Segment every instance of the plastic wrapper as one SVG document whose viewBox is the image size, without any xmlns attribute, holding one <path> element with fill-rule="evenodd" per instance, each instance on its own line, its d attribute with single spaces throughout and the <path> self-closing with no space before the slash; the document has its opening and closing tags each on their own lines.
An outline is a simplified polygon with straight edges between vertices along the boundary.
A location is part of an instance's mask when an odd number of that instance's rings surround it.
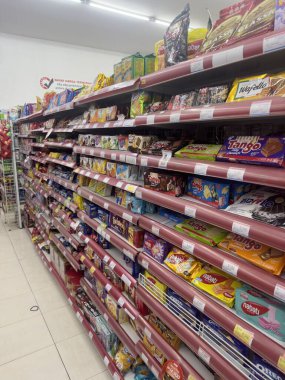
<svg viewBox="0 0 285 380">
<path fill-rule="evenodd" d="M 130 112 L 130 116 L 131 118 L 135 118 L 137 116 L 142 115 L 146 112 L 147 108 L 151 102 L 151 95 L 146 91 L 141 90 L 143 91 L 138 91 L 133 93 L 132 95 Z"/>
<path fill-rule="evenodd" d="M 241 101 L 245 100 L 249 100 L 261 98 L 268 96 L 270 89 L 270 76 L 266 74 L 254 76 L 243 78 L 239 78 L 234 81 L 231 89 L 227 98 L 227 102 Z"/>
<path fill-rule="evenodd" d="M 156 260 L 159 262 L 163 262 L 166 256 L 170 250 L 170 247 L 169 243 L 163 240 L 148 232 L 145 232 L 144 237 L 144 241 L 143 248 L 144 252 L 145 252 L 151 256 Z"/>
<path fill-rule="evenodd" d="M 168 266 L 171 270 L 186 280 L 191 282 L 191 281 L 195 276 L 197 272 L 201 270 L 202 264 L 189 254 L 175 247 L 174 246 L 168 254 L 165 260 L 164 259 L 164 264 Z"/>
<path fill-rule="evenodd" d="M 217 155 L 222 145 L 204 144 L 189 144 L 178 151 L 173 155 L 176 157 L 181 158 L 185 158 L 201 160 L 215 161 Z"/>
</svg>

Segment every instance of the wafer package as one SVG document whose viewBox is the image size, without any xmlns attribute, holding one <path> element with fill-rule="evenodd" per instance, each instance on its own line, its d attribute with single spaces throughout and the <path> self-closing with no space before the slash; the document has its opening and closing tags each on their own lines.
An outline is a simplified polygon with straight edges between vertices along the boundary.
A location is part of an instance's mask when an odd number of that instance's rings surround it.
<svg viewBox="0 0 285 380">
<path fill-rule="evenodd" d="M 232 136 L 227 139 L 217 155 L 217 161 L 226 161 L 250 164 L 273 166 L 277 166 L 279 167 L 284 166 L 285 156 L 285 138 L 283 137 L 240 136 L 239 136 Z"/>
<path fill-rule="evenodd" d="M 242 78 L 238 78 L 234 81 L 231 89 L 227 98 L 227 102 L 241 101 L 248 100 L 257 99 L 265 97 L 269 95 L 270 89 L 271 80 L 269 74 L 260 75 Z"/>
<path fill-rule="evenodd" d="M 215 161 L 217 155 L 222 146 L 221 145 L 207 144 L 190 144 L 177 151 L 174 155 L 175 157 L 202 160 Z"/>
</svg>

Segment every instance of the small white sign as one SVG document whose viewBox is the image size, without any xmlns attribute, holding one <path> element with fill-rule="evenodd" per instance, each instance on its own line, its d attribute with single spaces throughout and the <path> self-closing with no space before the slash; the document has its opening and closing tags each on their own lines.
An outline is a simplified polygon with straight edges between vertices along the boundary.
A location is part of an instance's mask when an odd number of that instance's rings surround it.
<svg viewBox="0 0 285 380">
<path fill-rule="evenodd" d="M 284 303 L 285 299 L 285 287 L 278 284 L 276 284 L 274 291 L 274 297 L 275 297 L 283 301 Z"/>
<path fill-rule="evenodd" d="M 190 69 L 191 73 L 199 72 L 200 71 L 204 70 L 203 59 L 204 58 L 200 58 L 200 59 L 195 60 L 191 62 L 190 63 Z"/>
<path fill-rule="evenodd" d="M 162 153 L 162 157 L 159 161 L 159 162 L 158 166 L 164 168 L 166 168 L 169 161 L 172 157 L 172 152 L 170 151 L 163 151 Z"/>
<path fill-rule="evenodd" d="M 248 238 L 250 230 L 250 226 L 242 223 L 237 222 L 233 222 L 232 227 L 232 232 L 243 236 Z"/>
<path fill-rule="evenodd" d="M 223 51 L 216 53 L 213 54 L 212 61 L 213 67 L 217 67 L 243 60 L 243 55 L 244 47 L 245 46 L 241 45 L 239 46 L 231 49 L 227 49 Z"/>
<path fill-rule="evenodd" d="M 193 299 L 193 306 L 195 306 L 199 311 L 204 312 L 205 307 L 205 303 L 202 300 L 195 296 Z"/>
<path fill-rule="evenodd" d="M 195 218 L 196 216 L 196 211 L 197 211 L 195 207 L 189 206 L 185 206 L 184 214 L 190 217 Z"/>
<path fill-rule="evenodd" d="M 209 108 L 205 107 L 200 110 L 200 120 L 209 120 L 213 119 L 214 115 L 215 108 Z"/>
<path fill-rule="evenodd" d="M 135 120 L 136 119 L 126 119 L 125 121 L 124 119 L 123 126 L 126 127 L 130 127 L 134 126 Z"/>
<path fill-rule="evenodd" d="M 103 360 L 106 367 L 108 367 L 109 363 L 109 360 L 107 356 L 105 356 Z"/>
<path fill-rule="evenodd" d="M 199 347 L 198 351 L 198 355 L 203 361 L 209 365 L 210 363 L 211 356 L 205 351 L 200 347 Z"/>
<path fill-rule="evenodd" d="M 281 49 L 285 47 L 285 34 L 283 33 L 270 37 L 264 38 L 263 43 L 263 53 L 266 53 L 272 51 Z"/>
<path fill-rule="evenodd" d="M 149 115 L 148 114 L 147 119 L 146 121 L 147 125 L 152 124 L 154 124 L 155 120 L 155 115 Z"/>
<path fill-rule="evenodd" d="M 131 164 L 136 165 L 137 161 L 137 157 L 135 156 L 131 156 L 127 155 L 126 158 L 126 163 L 127 163 Z"/>
<path fill-rule="evenodd" d="M 257 101 L 252 103 L 250 107 L 250 116 L 266 116 L 270 114 L 271 102 L 271 100 L 267 101 L 263 101 L 257 102 Z"/>
<path fill-rule="evenodd" d="M 126 161 L 126 157 L 125 154 L 120 154 L 119 157 L 119 161 L 124 162 Z"/>
<path fill-rule="evenodd" d="M 111 153 L 111 160 L 114 160 L 115 162 L 116 158 L 116 153 Z"/>
<path fill-rule="evenodd" d="M 238 265 L 228 260 L 225 260 L 223 261 L 222 270 L 234 276 L 237 276 L 238 271 L 239 267 Z"/>
<path fill-rule="evenodd" d="M 106 284 L 105 288 L 107 292 L 111 292 L 109 291 L 113 288 L 112 287 L 110 284 Z"/>
<path fill-rule="evenodd" d="M 205 175 L 207 174 L 208 166 L 207 164 L 200 163 L 196 163 L 194 169 L 194 174 L 199 175 Z"/>
<path fill-rule="evenodd" d="M 122 218 L 132 223 L 132 219 L 133 220 L 131 215 L 127 213 L 124 212 L 122 216 Z"/>
<path fill-rule="evenodd" d="M 122 274 L 121 279 L 127 286 L 128 287 L 130 287 L 131 283 L 130 279 L 124 274 Z"/>
<path fill-rule="evenodd" d="M 152 226 L 152 233 L 157 236 L 159 237 L 160 235 L 159 236 L 160 232 L 160 229 L 157 227 L 156 226 Z"/>
<path fill-rule="evenodd" d="M 227 179 L 231 180 L 242 181 L 243 181 L 244 176 L 245 172 L 245 169 L 243 169 L 229 168 L 227 172 Z"/>
<path fill-rule="evenodd" d="M 195 244 L 187 241 L 185 240 L 183 240 L 182 243 L 182 249 L 189 253 L 193 253 L 194 252 Z"/>
<path fill-rule="evenodd" d="M 140 163 L 141 166 L 147 167 L 148 165 L 148 158 L 141 158 Z"/>
<path fill-rule="evenodd" d="M 123 306 L 125 303 L 125 301 L 123 297 L 121 297 L 117 300 L 119 301 L 117 302 L 120 307 L 124 307 Z"/>
<path fill-rule="evenodd" d="M 174 114 L 170 114 L 170 121 L 171 123 L 175 123 L 180 122 L 180 118 L 181 114 L 179 113 L 172 113 Z"/>
</svg>

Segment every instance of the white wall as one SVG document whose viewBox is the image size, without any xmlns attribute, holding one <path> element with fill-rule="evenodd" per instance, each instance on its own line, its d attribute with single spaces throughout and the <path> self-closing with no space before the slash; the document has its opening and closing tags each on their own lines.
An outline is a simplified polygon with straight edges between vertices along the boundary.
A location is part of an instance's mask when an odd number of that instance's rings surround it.
<svg viewBox="0 0 285 380">
<path fill-rule="evenodd" d="M 45 77 L 59 79 L 92 82 L 99 72 L 103 72 L 107 75 L 111 75 L 113 71 L 113 65 L 119 61 L 124 55 L 116 52 L 102 51 L 90 48 L 64 44 L 54 42 L 21 37 L 0 33 L 0 108 L 6 108 L 23 104 L 26 102 L 35 102 L 37 95 L 42 96 L 45 91 L 40 85 L 40 78 Z"/>
</svg>

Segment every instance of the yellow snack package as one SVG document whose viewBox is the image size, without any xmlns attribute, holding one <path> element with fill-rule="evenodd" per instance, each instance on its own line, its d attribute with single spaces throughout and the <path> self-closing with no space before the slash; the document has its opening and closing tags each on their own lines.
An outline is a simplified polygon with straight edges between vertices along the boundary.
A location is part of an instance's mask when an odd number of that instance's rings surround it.
<svg viewBox="0 0 285 380">
<path fill-rule="evenodd" d="M 230 276 L 219 270 L 211 267 L 204 267 L 197 275 L 192 281 L 192 284 L 210 294 L 224 303 L 229 307 L 233 307 L 235 298 L 235 290 L 243 285 L 241 283 Z"/>
<path fill-rule="evenodd" d="M 144 335 L 143 340 L 143 344 L 156 360 L 162 365 L 163 365 L 166 359 L 164 355 L 150 340 L 146 335 Z"/>
<path fill-rule="evenodd" d="M 165 293 L 166 295 L 167 286 L 161 282 L 154 276 L 147 271 L 145 271 L 146 283 L 146 287 L 150 293 L 151 292 L 154 296 L 154 297 L 158 299 L 163 303 L 167 302 L 166 301 L 166 298 Z"/>
<path fill-rule="evenodd" d="M 121 344 L 118 351 L 115 356 L 114 359 L 114 361 L 117 367 L 123 374 L 129 371 L 133 364 L 135 360 L 135 359 L 132 355 L 128 350 L 127 347 L 126 347 Z"/>
<path fill-rule="evenodd" d="M 226 102 L 231 102 L 238 101 L 238 102 L 246 100 L 256 99 L 268 96 L 270 89 L 270 75 L 265 74 L 255 76 L 243 78 L 238 78 L 234 81 Z"/>
<path fill-rule="evenodd" d="M 89 178 L 82 175 L 78 175 L 78 182 L 79 186 L 88 186 L 88 185 L 90 181 L 90 179 Z"/>
<path fill-rule="evenodd" d="M 50 152 L 49 155 L 50 158 L 58 159 L 60 157 L 61 153 L 55 152 Z"/>
<path fill-rule="evenodd" d="M 174 247 L 169 253 L 166 258 L 164 262 L 171 270 L 186 280 L 191 282 L 191 281 L 195 276 L 202 268 L 202 264 L 189 254 L 177 248 L 178 247 Z"/>
<path fill-rule="evenodd" d="M 80 210 L 83 210 L 84 208 L 83 202 L 83 198 L 74 192 L 73 195 L 73 202 L 77 205 Z"/>
<path fill-rule="evenodd" d="M 107 171 L 107 160 L 97 158 L 99 159 L 94 159 L 93 164 L 92 170 L 97 173 L 106 175 Z"/>
<path fill-rule="evenodd" d="M 255 265 L 275 275 L 280 275 L 285 267 L 285 253 L 257 242 L 233 233 L 229 233 L 218 245 L 218 247 L 224 250 L 234 253 L 250 262 Z"/>
<path fill-rule="evenodd" d="M 97 188 L 98 181 L 94 179 L 92 179 L 90 180 L 89 178 L 88 189 L 89 190 L 95 193 Z"/>
<path fill-rule="evenodd" d="M 181 341 L 179 337 L 177 337 L 175 333 L 166 326 L 157 316 L 152 313 L 151 313 L 149 317 L 148 321 L 153 328 L 173 347 L 177 350 L 179 349 Z"/>
</svg>

